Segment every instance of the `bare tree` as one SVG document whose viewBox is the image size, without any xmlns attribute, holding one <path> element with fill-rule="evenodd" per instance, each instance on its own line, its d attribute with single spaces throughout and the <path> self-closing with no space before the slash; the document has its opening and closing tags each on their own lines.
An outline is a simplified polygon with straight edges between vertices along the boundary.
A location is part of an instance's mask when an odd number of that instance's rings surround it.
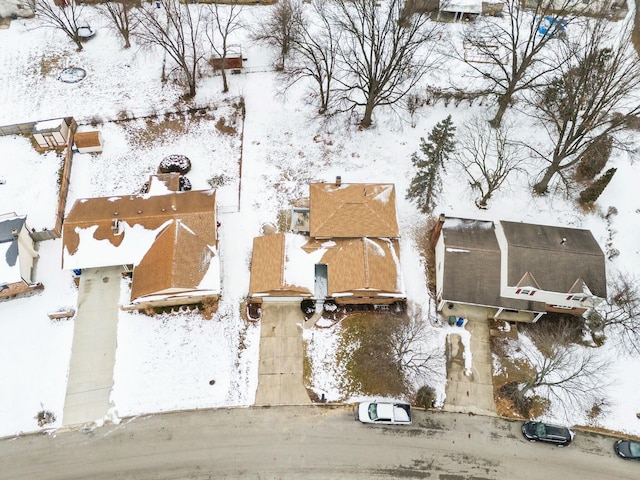
<svg viewBox="0 0 640 480">
<path fill-rule="evenodd" d="M 133 8 L 140 7 L 140 0 L 119 0 L 98 4 L 95 6 L 101 14 L 108 20 L 110 27 L 114 29 L 122 38 L 124 42 L 124 48 L 131 48 L 130 37 L 131 33 L 135 28 L 137 24 L 137 18 L 130 14 Z"/>
<path fill-rule="evenodd" d="M 228 5 L 220 5 L 217 3 L 208 6 L 209 13 L 209 17 L 206 30 L 206 34 L 213 51 L 221 61 L 220 68 L 223 84 L 223 93 L 229 92 L 228 83 L 226 70 L 227 66 L 227 59 L 230 52 L 229 47 L 229 39 L 235 32 L 243 28 L 240 18 L 242 7 L 238 5 L 237 0 Z"/>
<path fill-rule="evenodd" d="M 156 0 L 162 8 L 156 8 L 152 5 L 145 5 L 132 13 L 139 23 L 133 34 L 144 46 L 159 46 L 173 61 L 176 65 L 176 69 L 183 75 L 188 87 L 188 97 L 195 97 L 196 91 L 198 68 L 204 56 L 204 48 L 201 40 L 203 19 L 202 6 L 198 5 L 187 5 L 178 0 Z"/>
<path fill-rule="evenodd" d="M 341 32 L 332 25 L 326 11 L 328 7 L 325 0 L 312 0 L 313 19 L 303 16 L 299 25 L 299 35 L 294 39 L 291 49 L 292 55 L 288 66 L 283 73 L 287 81 L 286 88 L 305 78 L 311 78 L 315 84 L 316 92 L 319 101 L 319 113 L 323 114 L 328 110 L 332 98 L 333 78 L 336 65 L 338 47 L 341 37 Z"/>
<path fill-rule="evenodd" d="M 589 325 L 592 329 L 601 330 L 609 337 L 619 341 L 624 350 L 635 355 L 640 355 L 640 284 L 637 279 L 631 276 L 618 273 L 616 277 L 610 286 L 610 293 L 606 302 L 601 303 L 596 309 L 588 314 L 587 319 Z"/>
<path fill-rule="evenodd" d="M 82 40 L 78 33 L 79 28 L 85 25 L 80 19 L 83 8 L 82 5 L 77 4 L 75 0 L 70 0 L 70 2 L 64 5 L 59 5 L 54 4 L 53 0 L 34 0 L 34 9 L 40 26 L 59 30 L 75 43 L 78 51 L 84 50 Z"/>
<path fill-rule="evenodd" d="M 302 17 L 302 0 L 279 0 L 272 8 L 270 12 L 263 21 L 258 23 L 252 35 L 254 40 L 265 43 L 273 47 L 278 49 L 278 59 L 276 63 L 276 68 L 282 71 L 285 67 L 285 61 L 288 57 L 291 51 L 293 44 L 299 35 L 299 30 Z"/>
<path fill-rule="evenodd" d="M 540 179 L 534 186 L 534 193 L 545 194 L 552 178 L 558 173 L 566 186 L 570 181 L 563 173 L 578 163 L 583 153 L 604 137 L 624 129 L 640 112 L 640 100 L 637 93 L 640 82 L 640 61 L 632 46 L 630 25 L 619 35 L 613 35 L 607 22 L 603 20 L 594 20 L 576 42 L 567 42 L 564 54 L 567 61 L 561 63 L 558 74 L 548 85 L 535 91 L 531 101 L 536 110 L 536 115 L 549 137 L 553 151 L 533 151 L 548 164 Z"/>
<path fill-rule="evenodd" d="M 601 356 L 596 349 L 580 346 L 574 343 L 576 332 L 571 322 L 559 320 L 552 328 L 551 323 L 536 325 L 526 330 L 530 340 L 524 339 L 520 343 L 520 353 L 526 360 L 529 367 L 527 377 L 518 383 L 519 394 L 523 397 L 533 393 L 554 403 L 567 414 L 573 407 L 585 411 L 597 401 L 604 397 L 609 369 L 607 359 Z"/>
<path fill-rule="evenodd" d="M 579 7 L 573 0 L 535 0 L 524 2 L 517 0 L 506 0 L 504 4 L 504 14 L 506 21 L 492 17 L 484 16 L 479 18 L 473 29 L 466 29 L 463 40 L 465 47 L 471 51 L 474 58 L 481 57 L 483 62 L 464 60 L 480 77 L 489 82 L 490 88 L 498 98 L 498 109 L 490 123 L 494 127 L 500 126 L 504 113 L 519 93 L 544 83 L 548 74 L 559 68 L 555 59 L 550 59 L 545 50 L 548 43 L 556 44 L 563 42 L 564 30 L 580 14 Z"/>
<path fill-rule="evenodd" d="M 509 140 L 509 127 L 500 127 L 493 129 L 482 119 L 474 116 L 462 129 L 459 148 L 456 153 L 455 158 L 468 177 L 471 188 L 478 191 L 480 195 L 475 202 L 477 207 L 483 209 L 487 208 L 487 202 L 502 185 L 513 171 L 519 170 L 524 158 L 520 155 L 518 146 Z"/>
<path fill-rule="evenodd" d="M 437 342 L 437 332 L 431 327 L 426 319 L 420 318 L 420 314 L 400 321 L 397 328 L 391 330 L 388 337 L 389 348 L 399 365 L 404 376 L 411 380 L 410 383 L 424 382 L 428 383 L 442 376 L 442 354 L 433 348 Z"/>
<path fill-rule="evenodd" d="M 390 0 L 381 4 L 374 0 L 337 0 L 336 9 L 332 16 L 332 21 L 342 33 L 338 54 L 339 75 L 335 77 L 337 95 L 347 112 L 363 107 L 364 112 L 359 126 L 366 128 L 371 126 L 374 108 L 381 106 L 393 106 L 399 103 L 435 64 L 435 56 L 433 50 L 439 27 L 435 22 L 431 22 L 428 16 L 408 13 L 404 9 L 405 2 L 401 0 Z"/>
</svg>

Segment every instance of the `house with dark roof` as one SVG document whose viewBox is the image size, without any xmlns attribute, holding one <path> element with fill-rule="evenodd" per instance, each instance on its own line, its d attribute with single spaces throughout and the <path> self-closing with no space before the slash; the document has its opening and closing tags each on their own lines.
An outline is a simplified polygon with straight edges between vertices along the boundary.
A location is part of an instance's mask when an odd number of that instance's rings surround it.
<svg viewBox="0 0 640 480">
<path fill-rule="evenodd" d="M 512 320 L 536 321 L 547 312 L 564 312 L 580 315 L 606 298 L 606 281 L 604 253 L 589 230 L 503 221 L 485 221 L 441 216 L 435 232 L 436 282 L 437 309 L 446 312 L 448 304 L 465 304 L 495 308 L 494 318 Z"/>
<path fill-rule="evenodd" d="M 39 256 L 35 249 L 34 242 L 30 235 L 26 222 L 26 216 L 19 216 L 14 213 L 8 213 L 0 216 L 0 298 L 10 298 L 42 288 L 42 285 L 34 281 L 34 271 L 35 263 Z"/>
<path fill-rule="evenodd" d="M 321 303 L 328 299 L 340 305 L 353 305 L 357 304 L 380 305 L 402 304 L 406 301 L 400 263 L 399 232 L 396 215 L 394 184 L 343 184 L 338 176 L 336 183 L 314 183 L 310 185 L 308 207 L 297 207 L 292 210 L 291 232 L 266 235 L 254 239 L 249 295 L 254 302 L 282 300 L 300 301 L 305 298 L 313 299 Z"/>
<path fill-rule="evenodd" d="M 132 273 L 130 304 L 122 307 L 129 309 L 141 309 L 151 306 L 187 305 L 217 299 L 220 292 L 220 270 L 218 247 L 215 190 L 172 192 L 168 187 L 178 185 L 168 174 L 159 179 L 152 179 L 150 190 L 160 193 L 84 199 L 77 200 L 65 220 L 63 228 L 63 268 L 73 270 L 119 265 Z"/>
</svg>

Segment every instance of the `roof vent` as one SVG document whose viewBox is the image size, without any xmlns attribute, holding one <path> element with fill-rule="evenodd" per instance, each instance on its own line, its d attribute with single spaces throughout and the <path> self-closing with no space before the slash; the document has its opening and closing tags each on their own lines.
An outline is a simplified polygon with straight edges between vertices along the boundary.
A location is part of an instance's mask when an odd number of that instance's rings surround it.
<svg viewBox="0 0 640 480">
<path fill-rule="evenodd" d="M 121 224 L 120 220 L 116 218 L 113 218 L 111 224 L 111 229 L 114 235 L 118 235 L 122 233 Z"/>
<path fill-rule="evenodd" d="M 19 235 L 19 231 L 16 229 L 14 229 L 12 230 L 12 234 L 14 237 L 18 237 Z"/>
<path fill-rule="evenodd" d="M 564 236 L 561 240 L 560 244 L 562 245 L 566 244 L 567 240 Z"/>
</svg>

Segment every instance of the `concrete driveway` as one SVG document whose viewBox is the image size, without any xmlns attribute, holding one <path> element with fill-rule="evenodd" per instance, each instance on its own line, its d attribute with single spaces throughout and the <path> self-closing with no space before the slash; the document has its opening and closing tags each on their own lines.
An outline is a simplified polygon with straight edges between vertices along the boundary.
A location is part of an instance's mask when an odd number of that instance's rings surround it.
<svg viewBox="0 0 640 480">
<path fill-rule="evenodd" d="M 303 359 L 304 355 L 301 324 L 305 322 L 298 302 L 264 302 L 262 306 L 259 371 L 258 384 L 255 401 L 255 405 L 301 405 L 311 403 L 303 382 Z"/>
<path fill-rule="evenodd" d="M 83 270 L 80 279 L 77 314 L 74 325 L 74 331 L 66 395 L 62 421 L 65 426 L 89 423 L 104 418 L 111 406 L 110 395 L 113 384 L 113 373 L 115 358 L 121 273 L 122 267 L 109 267 L 105 268 Z"/>
<path fill-rule="evenodd" d="M 496 415 L 495 403 L 493 393 L 492 362 L 489 339 L 488 309 L 463 305 L 455 305 L 453 309 L 446 309 L 446 315 L 453 315 L 468 319 L 465 327 L 470 333 L 470 347 L 472 355 L 472 367 L 471 375 L 466 375 L 464 366 L 463 347 L 460 336 L 455 334 L 450 335 L 448 348 L 446 398 L 443 410 L 455 412 L 470 413 L 485 415 Z"/>
</svg>

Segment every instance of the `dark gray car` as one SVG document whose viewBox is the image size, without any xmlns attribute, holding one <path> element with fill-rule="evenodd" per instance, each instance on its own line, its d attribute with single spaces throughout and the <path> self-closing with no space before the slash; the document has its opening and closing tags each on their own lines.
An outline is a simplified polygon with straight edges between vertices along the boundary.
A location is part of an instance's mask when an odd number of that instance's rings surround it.
<svg viewBox="0 0 640 480">
<path fill-rule="evenodd" d="M 615 453 L 619 456 L 626 459 L 631 459 L 640 461 L 640 443 L 632 441 L 626 440 L 619 440 L 615 442 L 614 447 Z"/>
<path fill-rule="evenodd" d="M 531 421 L 523 424 L 522 427 L 522 432 L 525 438 L 531 441 L 538 441 L 550 443 L 560 446 L 568 446 L 572 441 L 575 433 L 567 427 Z"/>
</svg>

